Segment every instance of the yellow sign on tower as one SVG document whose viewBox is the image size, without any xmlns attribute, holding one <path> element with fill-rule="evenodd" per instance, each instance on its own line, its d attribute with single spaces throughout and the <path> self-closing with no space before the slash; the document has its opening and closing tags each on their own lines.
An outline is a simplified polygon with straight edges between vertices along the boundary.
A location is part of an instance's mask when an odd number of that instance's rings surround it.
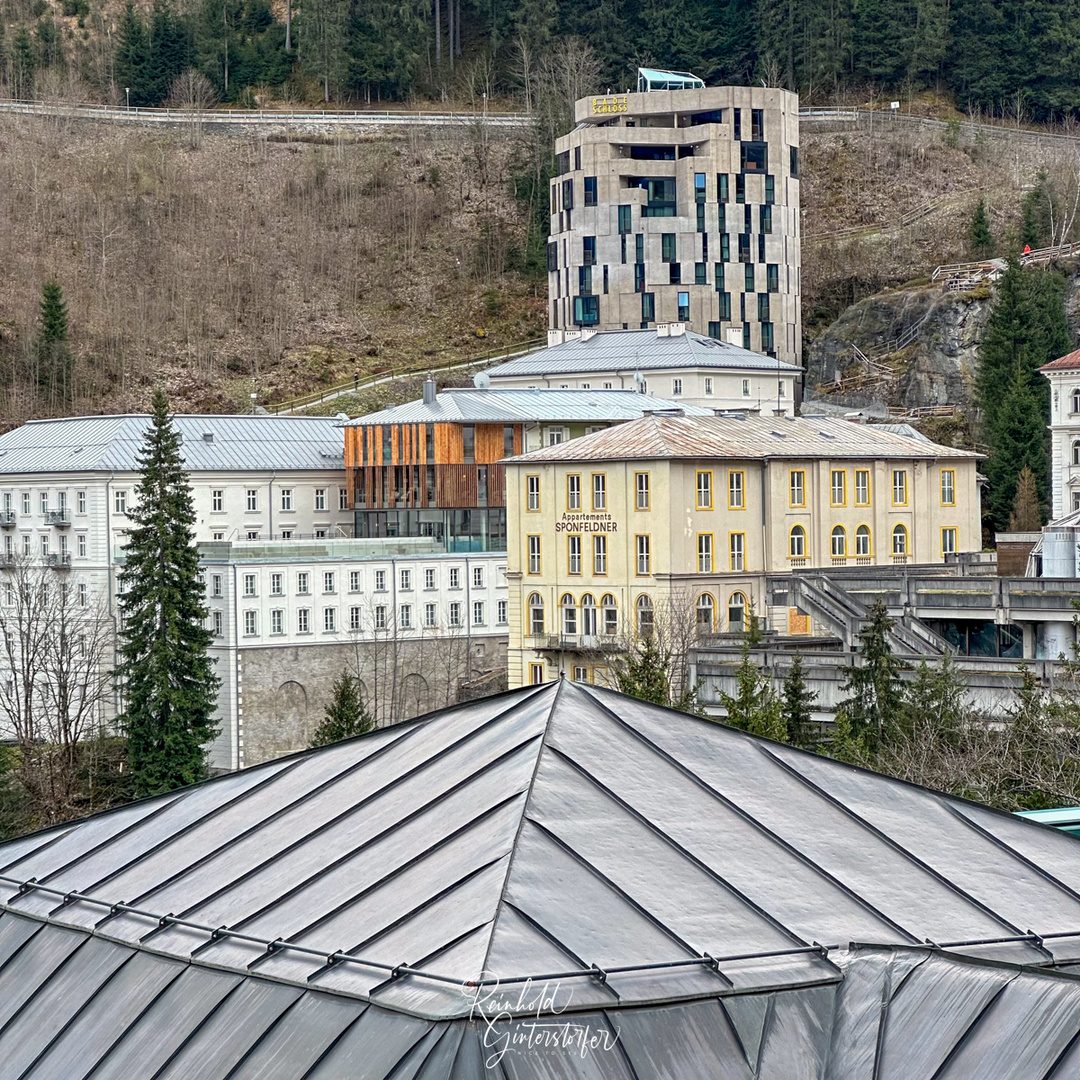
<svg viewBox="0 0 1080 1080">
<path fill-rule="evenodd" d="M 592 98 L 592 114 L 596 115 L 620 113 L 628 111 L 628 98 L 625 94 L 620 96 L 598 97 Z"/>
</svg>

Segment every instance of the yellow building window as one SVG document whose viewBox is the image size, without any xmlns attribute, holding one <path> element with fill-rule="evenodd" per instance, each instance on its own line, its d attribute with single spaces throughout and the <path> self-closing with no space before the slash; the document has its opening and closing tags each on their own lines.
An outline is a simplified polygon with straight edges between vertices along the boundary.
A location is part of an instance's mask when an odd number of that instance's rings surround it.
<svg viewBox="0 0 1080 1080">
<path fill-rule="evenodd" d="M 581 511 L 581 478 L 579 474 L 569 474 L 567 477 L 567 507 L 568 511 Z"/>
<path fill-rule="evenodd" d="M 804 470 L 792 470 L 789 476 L 789 503 L 791 507 L 804 507 L 806 504 L 806 475 Z"/>
<path fill-rule="evenodd" d="M 696 471 L 696 509 L 701 510 L 711 510 L 713 506 L 712 481 L 713 477 L 712 471 Z"/>
<path fill-rule="evenodd" d="M 892 553 L 894 557 L 906 557 L 908 553 L 908 534 L 906 526 L 899 524 L 894 527 L 892 534 Z"/>
<path fill-rule="evenodd" d="M 841 507 L 846 506 L 847 499 L 846 494 L 846 470 L 832 470 L 830 487 L 831 493 L 831 505 L 834 507 Z"/>
<path fill-rule="evenodd" d="M 636 573 L 640 576 L 645 576 L 651 574 L 651 550 L 650 535 L 640 535 L 635 536 L 636 556 Z"/>
<path fill-rule="evenodd" d="M 530 535 L 527 537 L 528 559 L 528 573 L 536 575 L 541 574 L 541 537 L 538 535 Z"/>
<path fill-rule="evenodd" d="M 855 534 L 855 551 L 856 557 L 867 558 L 872 556 L 872 538 L 870 528 L 864 524 L 858 527 Z"/>
<path fill-rule="evenodd" d="M 941 471 L 940 500 L 942 506 L 955 506 L 955 470 L 951 469 L 944 469 Z"/>
<path fill-rule="evenodd" d="M 567 536 L 568 574 L 574 576 L 581 575 L 582 571 L 582 540 L 581 535 L 572 535 Z"/>
<path fill-rule="evenodd" d="M 894 506 L 906 506 L 908 503 L 908 475 L 906 470 L 893 470 L 892 477 L 892 501 Z"/>
<path fill-rule="evenodd" d="M 801 559 L 806 558 L 807 552 L 807 536 L 806 529 L 801 525 L 794 525 L 789 534 L 789 557 L 793 559 Z"/>
<path fill-rule="evenodd" d="M 871 503 L 871 491 L 870 472 L 867 470 L 855 470 L 855 506 L 869 506 Z"/>
<path fill-rule="evenodd" d="M 635 510 L 640 511 L 648 511 L 650 508 L 650 475 L 646 472 L 639 472 L 635 474 Z"/>
<path fill-rule="evenodd" d="M 527 487 L 527 501 L 526 508 L 528 512 L 537 512 L 541 510 L 540 497 L 540 475 L 529 475 L 526 477 Z"/>
<path fill-rule="evenodd" d="M 831 536 L 831 554 L 834 559 L 839 558 L 846 558 L 847 552 L 847 535 L 846 530 L 842 525 L 837 525 L 832 529 Z"/>
<path fill-rule="evenodd" d="M 715 604 L 714 599 L 709 593 L 703 593 L 698 598 L 696 605 L 696 624 L 699 632 L 712 633 L 715 626 Z"/>
<path fill-rule="evenodd" d="M 699 533 L 697 539 L 697 560 L 699 573 L 713 573 L 713 533 Z"/>
<path fill-rule="evenodd" d="M 540 685 L 544 683 L 544 665 L 541 663 L 530 664 L 530 685 Z"/>
<path fill-rule="evenodd" d="M 545 629 L 544 606 L 541 594 L 533 592 L 529 597 L 528 603 L 529 617 L 529 628 L 530 636 L 536 637 L 544 635 Z"/>
<path fill-rule="evenodd" d="M 592 509 L 596 511 L 606 510 L 606 474 L 593 474 L 592 479 Z"/>
<path fill-rule="evenodd" d="M 732 572 L 745 570 L 745 533 L 732 531 L 729 535 L 729 568 Z"/>
<path fill-rule="evenodd" d="M 745 473 L 740 470 L 729 471 L 729 490 L 728 505 L 729 509 L 745 509 Z"/>
</svg>

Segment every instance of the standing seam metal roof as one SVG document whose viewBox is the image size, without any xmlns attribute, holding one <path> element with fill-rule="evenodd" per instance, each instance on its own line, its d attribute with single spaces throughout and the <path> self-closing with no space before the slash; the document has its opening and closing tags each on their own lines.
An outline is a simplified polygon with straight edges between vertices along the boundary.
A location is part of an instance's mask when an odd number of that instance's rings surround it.
<svg viewBox="0 0 1080 1080">
<path fill-rule="evenodd" d="M 338 470 L 344 467 L 343 441 L 339 428 L 340 420 L 330 417 L 283 417 L 257 414 L 219 415 L 179 414 L 172 419 L 182 438 L 185 466 L 189 472 L 211 471 Z M 137 459 L 150 418 L 146 414 L 65 418 L 31 421 L 0 436 L 0 474 L 36 473 L 129 472 L 139 468 Z"/>
<path fill-rule="evenodd" d="M 700 368 L 727 370 L 734 372 L 770 372 L 793 376 L 802 374 L 799 367 L 777 359 L 688 331 L 676 336 L 658 336 L 656 330 L 603 331 L 587 338 L 576 338 L 532 352 L 486 370 L 486 374 L 495 380 L 507 377 L 581 374 L 621 371 L 631 374 L 640 370 Z"/>
<path fill-rule="evenodd" d="M 406 1080 L 689 1077 L 862 1079 L 868 1054 L 880 1079 L 1040 1080 L 1080 1052 L 1080 983 L 1068 970 L 1080 961 L 1080 850 L 1074 838 L 1044 826 L 596 688 L 566 683 L 519 690 L 274 762 L 0 845 L 0 1075 L 23 1078 L 158 1077 Z M 583 1055 L 573 1039 L 532 1042 L 538 1024 L 603 1034 L 613 1046 Z M 549 986 L 547 1002 L 535 1003 L 537 980 Z"/>
</svg>

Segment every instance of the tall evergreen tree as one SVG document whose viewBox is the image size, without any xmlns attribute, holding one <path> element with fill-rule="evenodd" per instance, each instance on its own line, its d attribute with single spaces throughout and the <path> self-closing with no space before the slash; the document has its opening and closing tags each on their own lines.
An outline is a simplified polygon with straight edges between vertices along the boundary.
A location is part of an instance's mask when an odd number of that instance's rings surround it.
<svg viewBox="0 0 1080 1080">
<path fill-rule="evenodd" d="M 782 687 L 782 715 L 786 728 L 788 740 L 801 747 L 808 748 L 814 743 L 814 727 L 811 710 L 818 693 L 809 689 L 804 678 L 801 654 L 797 652 Z"/>
<path fill-rule="evenodd" d="M 43 284 L 38 336 L 35 345 L 35 355 L 38 386 L 52 407 L 67 405 L 73 396 L 71 383 L 73 362 L 68 339 L 69 331 L 67 310 L 59 282 L 52 278 Z"/>
<path fill-rule="evenodd" d="M 1030 468 L 1024 467 L 1019 472 L 1013 506 L 1008 525 L 1009 531 L 1036 532 L 1042 528 L 1043 520 L 1035 476 Z"/>
<path fill-rule="evenodd" d="M 752 658 L 750 641 L 748 637 L 743 644 L 741 662 L 736 675 L 736 691 L 735 695 L 721 694 L 721 700 L 727 712 L 726 723 L 755 735 L 771 738 L 780 741 L 787 741 L 788 731 L 781 701 L 774 691 L 771 677 L 760 669 Z"/>
<path fill-rule="evenodd" d="M 968 243 L 969 251 L 973 257 L 978 259 L 987 258 L 993 255 L 995 245 L 993 236 L 989 227 L 984 198 L 980 197 L 977 204 L 968 229 Z"/>
<path fill-rule="evenodd" d="M 25 24 L 20 24 L 13 37 L 11 55 L 11 79 L 13 96 L 17 100 L 25 100 L 34 98 L 37 59 L 36 52 L 28 29 Z"/>
<path fill-rule="evenodd" d="M 160 388 L 153 395 L 151 424 L 138 457 L 141 471 L 135 507 L 128 512 L 132 522 L 121 581 L 120 607 L 122 618 L 119 679 L 127 704 L 121 721 L 128 738 L 128 759 L 137 796 L 151 795 L 200 780 L 206 775 L 206 747 L 216 734 L 213 719 L 219 682 L 207 651 L 213 638 L 205 625 L 207 614 L 198 574 L 198 555 L 194 540 L 194 513 L 191 490 L 182 462 L 180 436 L 171 422 L 166 394 Z"/>
<path fill-rule="evenodd" d="M 850 696 L 839 704 L 852 738 L 860 741 L 871 750 L 878 746 L 882 738 L 898 720 L 904 696 L 900 672 L 905 669 L 904 663 L 893 654 L 888 636 L 893 624 L 883 600 L 879 596 L 871 608 L 869 621 L 859 635 L 859 653 L 862 663 L 850 668 L 843 689 Z"/>
<path fill-rule="evenodd" d="M 325 709 L 324 718 L 314 733 L 310 743 L 312 748 L 324 745 L 368 732 L 374 727 L 374 720 L 368 712 L 360 696 L 356 677 L 344 668 L 333 685 L 331 700 Z"/>
<path fill-rule="evenodd" d="M 156 105 L 150 94 L 150 80 L 149 76 L 150 56 L 149 35 L 145 20 L 134 4 L 133 0 L 127 0 L 118 29 L 118 38 L 114 58 L 114 76 L 118 86 L 125 95 L 125 102 L 138 107 Z"/>
</svg>

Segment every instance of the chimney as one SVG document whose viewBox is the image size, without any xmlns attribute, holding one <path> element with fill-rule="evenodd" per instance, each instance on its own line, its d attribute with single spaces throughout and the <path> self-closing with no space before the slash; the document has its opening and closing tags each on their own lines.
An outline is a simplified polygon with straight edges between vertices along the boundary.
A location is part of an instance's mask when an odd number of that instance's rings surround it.
<svg viewBox="0 0 1080 1080">
<path fill-rule="evenodd" d="M 436 398 L 437 388 L 434 380 L 430 375 L 423 381 L 422 394 L 422 400 L 425 405 L 434 405 Z"/>
</svg>

